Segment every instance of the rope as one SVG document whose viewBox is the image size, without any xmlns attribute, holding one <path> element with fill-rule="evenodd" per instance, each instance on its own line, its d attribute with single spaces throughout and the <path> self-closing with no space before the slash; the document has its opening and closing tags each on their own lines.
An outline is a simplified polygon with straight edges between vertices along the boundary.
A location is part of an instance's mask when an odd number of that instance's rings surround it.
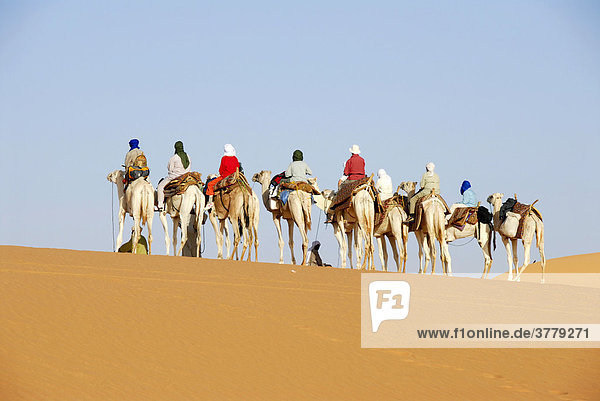
<svg viewBox="0 0 600 401">
<path fill-rule="evenodd" d="M 115 251 L 115 236 L 114 229 L 115 231 L 114 225 L 115 227 L 114 220 L 114 187 L 111 182 L 111 211 L 112 231 L 112 248 L 114 253 Z"/>
<path fill-rule="evenodd" d="M 456 245 L 451 242 L 448 243 L 449 245 L 454 246 L 463 246 L 468 244 L 474 239 L 476 238 L 474 236 L 470 238 L 470 240 L 462 244 Z"/>
</svg>

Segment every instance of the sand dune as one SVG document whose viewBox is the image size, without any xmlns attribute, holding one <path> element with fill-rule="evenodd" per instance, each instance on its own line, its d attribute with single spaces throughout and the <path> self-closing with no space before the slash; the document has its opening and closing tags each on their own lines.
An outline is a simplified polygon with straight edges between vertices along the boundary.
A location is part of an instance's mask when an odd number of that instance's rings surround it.
<svg viewBox="0 0 600 401">
<path fill-rule="evenodd" d="M 600 351 L 596 349 L 360 349 L 360 273 L 351 270 L 306 268 L 284 265 L 106 253 L 2 246 L 0 250 L 0 324 L 0 400 L 238 400 L 269 399 L 298 400 L 400 399 L 417 400 L 600 400 Z M 440 280 L 452 280 L 463 288 L 481 294 L 489 283 L 496 286 L 515 284 L 463 278 L 417 277 L 419 285 L 438 285 Z M 578 269 L 596 269 L 600 254 L 568 258 Z M 525 282 L 531 292 L 541 287 Z"/>
</svg>

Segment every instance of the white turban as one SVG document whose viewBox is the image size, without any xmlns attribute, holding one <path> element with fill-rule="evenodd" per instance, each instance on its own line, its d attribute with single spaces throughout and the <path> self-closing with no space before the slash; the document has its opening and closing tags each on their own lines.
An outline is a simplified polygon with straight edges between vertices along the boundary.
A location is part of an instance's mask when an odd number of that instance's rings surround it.
<svg viewBox="0 0 600 401">
<path fill-rule="evenodd" d="M 385 170 L 383 169 L 379 169 L 378 172 L 378 178 L 383 178 L 381 177 L 387 176 L 387 174 Z"/>
<path fill-rule="evenodd" d="M 426 166 L 426 170 L 429 172 L 433 172 L 435 168 L 435 164 L 433 162 L 429 162 Z"/>
<path fill-rule="evenodd" d="M 224 147 L 224 155 L 227 156 L 236 156 L 236 151 L 234 147 L 230 144 L 225 144 Z"/>
</svg>

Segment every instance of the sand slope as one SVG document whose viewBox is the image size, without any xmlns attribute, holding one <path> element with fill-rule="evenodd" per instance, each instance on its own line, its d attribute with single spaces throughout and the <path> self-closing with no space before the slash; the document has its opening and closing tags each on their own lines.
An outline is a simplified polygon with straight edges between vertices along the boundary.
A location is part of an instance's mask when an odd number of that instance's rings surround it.
<svg viewBox="0 0 600 401">
<path fill-rule="evenodd" d="M 600 350 L 592 349 L 360 349 L 360 273 L 350 270 L 302 268 L 282 265 L 46 249 L 0 246 L 0 400 L 161 400 L 230 399 L 343 400 L 354 399 L 465 400 L 539 400 L 600 399 Z M 452 279 L 462 280 L 480 290 L 485 280 Z"/>
</svg>

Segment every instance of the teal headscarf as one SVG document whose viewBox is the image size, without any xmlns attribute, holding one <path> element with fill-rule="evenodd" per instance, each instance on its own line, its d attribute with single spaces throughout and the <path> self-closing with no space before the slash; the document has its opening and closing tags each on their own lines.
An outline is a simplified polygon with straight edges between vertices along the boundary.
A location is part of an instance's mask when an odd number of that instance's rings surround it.
<svg viewBox="0 0 600 401">
<path fill-rule="evenodd" d="M 302 161 L 303 159 L 303 154 L 301 150 L 295 150 L 293 153 L 293 161 Z"/>
<path fill-rule="evenodd" d="M 190 165 L 189 159 L 184 149 L 183 143 L 181 141 L 177 141 L 174 146 L 175 150 L 175 154 L 179 155 L 180 159 L 181 157 L 182 163 L 184 168 L 186 168 Z"/>
</svg>

